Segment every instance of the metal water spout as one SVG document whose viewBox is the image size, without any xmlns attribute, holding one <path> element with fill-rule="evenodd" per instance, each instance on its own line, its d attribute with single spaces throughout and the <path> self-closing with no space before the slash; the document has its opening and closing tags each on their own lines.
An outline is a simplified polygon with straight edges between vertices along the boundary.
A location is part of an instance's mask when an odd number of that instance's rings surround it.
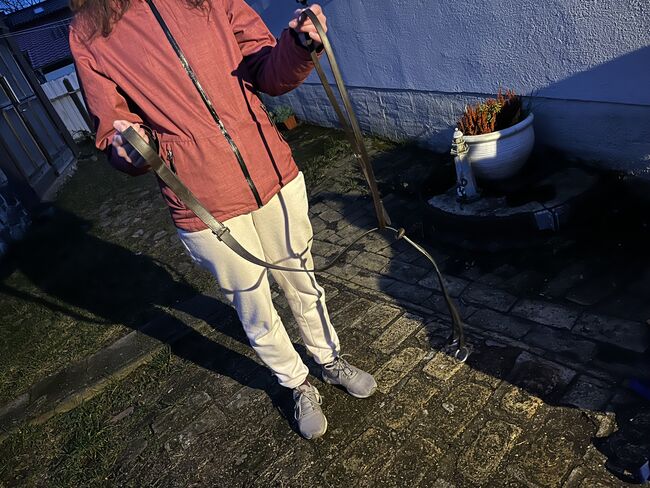
<svg viewBox="0 0 650 488">
<path fill-rule="evenodd" d="M 480 194 L 473 171 L 471 166 L 471 162 L 468 155 L 469 149 L 462 133 L 457 127 L 454 133 L 451 151 L 451 155 L 455 157 L 455 166 L 457 178 L 457 185 L 456 189 L 457 195 L 458 202 L 471 202 L 480 198 Z"/>
</svg>

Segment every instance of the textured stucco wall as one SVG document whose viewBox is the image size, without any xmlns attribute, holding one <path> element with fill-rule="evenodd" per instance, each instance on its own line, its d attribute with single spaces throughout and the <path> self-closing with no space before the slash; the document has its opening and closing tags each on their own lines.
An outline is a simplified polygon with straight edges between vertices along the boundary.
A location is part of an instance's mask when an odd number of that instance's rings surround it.
<svg viewBox="0 0 650 488">
<path fill-rule="evenodd" d="M 422 0 L 322 0 L 330 20 L 331 34 L 338 59 L 365 129 L 391 137 L 414 138 L 437 150 L 448 149 L 451 130 L 466 103 L 496 91 L 499 86 L 512 88 L 521 93 L 535 95 L 536 130 L 540 144 L 564 149 L 570 157 L 594 161 L 631 172 L 643 172 L 650 164 L 650 5 L 647 0 L 471 0 L 433 2 Z M 327 124 L 335 122 L 313 75 L 303 87 L 272 103 L 291 103 L 302 119 Z M 280 32 L 297 3 L 290 0 L 249 0 L 275 33 Z"/>
</svg>

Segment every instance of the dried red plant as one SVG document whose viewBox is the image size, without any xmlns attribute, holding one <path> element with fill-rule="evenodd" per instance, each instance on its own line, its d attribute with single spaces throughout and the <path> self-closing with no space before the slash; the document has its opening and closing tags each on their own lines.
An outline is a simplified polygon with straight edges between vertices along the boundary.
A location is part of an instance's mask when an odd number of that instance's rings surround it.
<svg viewBox="0 0 650 488">
<path fill-rule="evenodd" d="M 521 97 L 511 90 L 504 92 L 500 87 L 496 99 L 489 99 L 484 102 L 471 106 L 467 107 L 465 113 L 458 124 L 458 128 L 462 131 L 464 135 L 479 135 L 501 130 L 516 124 L 521 120 L 522 112 L 522 102 Z"/>
</svg>

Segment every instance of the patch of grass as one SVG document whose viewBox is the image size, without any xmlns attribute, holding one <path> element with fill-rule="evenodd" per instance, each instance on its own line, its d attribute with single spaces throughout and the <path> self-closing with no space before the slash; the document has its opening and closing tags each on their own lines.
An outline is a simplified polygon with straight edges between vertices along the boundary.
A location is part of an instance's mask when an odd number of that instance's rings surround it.
<svg viewBox="0 0 650 488">
<path fill-rule="evenodd" d="M 173 357 L 168 349 L 164 349 L 150 363 L 139 370 L 126 381 L 110 385 L 104 392 L 72 411 L 53 418 L 44 425 L 23 427 L 10 436 L 0 446 L 0 484 L 20 486 L 74 487 L 115 486 L 116 466 L 132 434 L 131 428 L 141 422 L 156 408 L 156 392 L 167 378 L 182 367 L 181 361 Z M 132 413 L 119 421 L 114 421 L 115 416 L 132 408 Z"/>
<path fill-rule="evenodd" d="M 78 171 L 66 184 L 48 215 L 34 222 L 25 240 L 17 244 L 9 255 L 0 262 L 0 359 L 0 405 L 18 396 L 39 380 L 93 353 L 159 314 L 160 307 L 169 307 L 215 285 L 210 276 L 194 267 L 175 236 L 175 229 L 152 174 L 134 178 L 118 173 L 98 154 L 98 159 L 80 161 Z"/>
</svg>

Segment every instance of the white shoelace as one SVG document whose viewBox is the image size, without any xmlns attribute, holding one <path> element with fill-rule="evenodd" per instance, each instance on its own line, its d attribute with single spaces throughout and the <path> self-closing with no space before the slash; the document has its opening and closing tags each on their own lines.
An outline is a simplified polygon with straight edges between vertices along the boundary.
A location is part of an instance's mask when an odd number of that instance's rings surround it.
<svg viewBox="0 0 650 488">
<path fill-rule="evenodd" d="M 316 389 L 312 387 L 308 390 L 304 391 L 300 391 L 300 394 L 296 403 L 294 415 L 296 420 L 298 420 L 302 417 L 303 413 L 303 399 L 305 399 L 305 407 L 306 413 L 316 410 L 316 406 L 320 406 L 322 403 L 322 398 Z"/>
<path fill-rule="evenodd" d="M 331 363 L 324 365 L 324 368 L 330 371 L 341 373 L 341 372 L 346 376 L 350 377 L 354 375 L 355 371 L 346 359 L 343 357 L 348 355 L 344 354 L 337 357 Z"/>
</svg>

